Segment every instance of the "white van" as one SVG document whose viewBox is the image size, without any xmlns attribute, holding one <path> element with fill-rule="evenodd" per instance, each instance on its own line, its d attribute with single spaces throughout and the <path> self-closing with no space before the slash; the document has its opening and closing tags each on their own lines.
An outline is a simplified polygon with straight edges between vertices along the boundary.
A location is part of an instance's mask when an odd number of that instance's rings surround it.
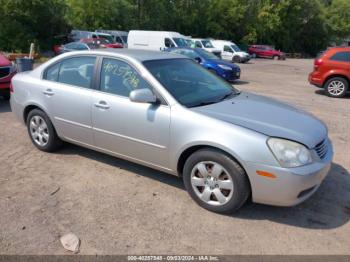
<svg viewBox="0 0 350 262">
<path fill-rule="evenodd" d="M 241 51 L 239 47 L 234 43 L 229 41 L 221 40 L 213 40 L 211 41 L 214 46 L 215 47 L 221 50 L 221 55 L 222 59 L 231 61 L 236 62 L 244 63 L 250 60 L 250 58 L 251 58 L 249 54 L 243 51 Z"/>
<path fill-rule="evenodd" d="M 205 49 L 205 50 L 214 54 L 219 57 L 220 57 L 221 53 L 221 49 L 219 49 L 213 46 L 212 42 L 211 41 L 213 40 L 207 39 L 194 38 L 190 39 L 194 42 L 194 47 L 196 48 L 200 48 Z"/>
<path fill-rule="evenodd" d="M 128 48 L 133 49 L 159 50 L 158 51 L 173 47 L 188 47 L 186 37 L 176 32 L 162 31 L 156 31 L 134 30 L 130 30 L 128 36 Z"/>
</svg>

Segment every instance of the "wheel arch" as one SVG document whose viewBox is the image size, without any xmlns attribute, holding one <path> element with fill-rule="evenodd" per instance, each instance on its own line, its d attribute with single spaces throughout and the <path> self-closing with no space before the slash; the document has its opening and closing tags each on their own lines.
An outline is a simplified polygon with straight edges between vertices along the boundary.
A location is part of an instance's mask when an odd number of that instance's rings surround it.
<svg viewBox="0 0 350 262">
<path fill-rule="evenodd" d="M 26 105 L 23 111 L 23 122 L 26 123 L 27 119 L 28 116 L 31 111 L 35 109 L 38 109 L 42 111 L 47 115 L 48 115 L 46 111 L 43 108 L 36 104 L 32 103 L 27 105 Z"/>
<path fill-rule="evenodd" d="M 346 74 L 339 72 L 334 72 L 336 73 L 332 73 L 327 76 L 324 81 L 322 86 L 323 86 L 324 89 L 326 84 L 331 78 L 337 78 L 335 77 L 344 78 L 346 81 L 347 79 L 347 81 L 350 86 L 350 80 L 347 76 Z"/>
</svg>

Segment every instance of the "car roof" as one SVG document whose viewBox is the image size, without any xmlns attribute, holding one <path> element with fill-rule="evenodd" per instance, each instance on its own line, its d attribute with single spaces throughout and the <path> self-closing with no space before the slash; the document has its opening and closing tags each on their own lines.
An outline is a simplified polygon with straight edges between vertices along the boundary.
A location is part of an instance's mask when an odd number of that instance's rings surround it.
<svg viewBox="0 0 350 262">
<path fill-rule="evenodd" d="M 130 57 L 141 62 L 151 60 L 169 59 L 184 58 L 184 56 L 182 55 L 172 53 L 168 52 L 152 51 L 148 50 L 132 49 L 128 49 L 124 48 L 118 49 L 107 48 L 105 49 L 99 49 L 91 51 L 81 51 L 85 53 L 84 54 L 88 53 L 89 54 L 94 53 L 104 55 L 110 55 L 112 54 L 126 56 Z"/>
</svg>

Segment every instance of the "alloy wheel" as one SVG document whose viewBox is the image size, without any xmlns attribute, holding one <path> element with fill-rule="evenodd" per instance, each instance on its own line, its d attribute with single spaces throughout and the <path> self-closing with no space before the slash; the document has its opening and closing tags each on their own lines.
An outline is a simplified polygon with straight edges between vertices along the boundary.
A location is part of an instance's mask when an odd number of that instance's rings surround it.
<svg viewBox="0 0 350 262">
<path fill-rule="evenodd" d="M 218 206 L 224 205 L 229 202 L 232 197 L 234 189 L 233 179 L 223 166 L 215 162 L 209 161 L 200 162 L 193 167 L 191 174 L 191 184 L 194 191 L 199 198 L 200 199 L 207 204 L 211 205 Z"/>
<path fill-rule="evenodd" d="M 49 133 L 48 129 L 47 124 L 43 118 L 41 116 L 35 115 L 30 120 L 30 125 L 29 127 L 31 136 L 34 142 L 41 147 L 43 147 L 48 143 L 49 139 Z"/>
<path fill-rule="evenodd" d="M 331 81 L 328 86 L 328 92 L 333 95 L 335 96 L 339 96 L 340 95 L 344 92 L 345 88 L 345 84 L 342 81 L 336 80 L 332 81 Z"/>
</svg>

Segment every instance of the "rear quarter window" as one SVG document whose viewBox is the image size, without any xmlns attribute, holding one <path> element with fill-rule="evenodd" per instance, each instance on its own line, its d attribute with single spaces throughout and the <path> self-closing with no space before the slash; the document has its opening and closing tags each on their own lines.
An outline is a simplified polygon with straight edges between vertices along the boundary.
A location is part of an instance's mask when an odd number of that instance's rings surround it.
<svg viewBox="0 0 350 262">
<path fill-rule="evenodd" d="M 344 51 L 342 52 L 338 52 L 336 53 L 332 56 L 331 56 L 330 60 L 334 61 L 349 62 L 350 62 L 350 52 L 346 52 Z"/>
</svg>

